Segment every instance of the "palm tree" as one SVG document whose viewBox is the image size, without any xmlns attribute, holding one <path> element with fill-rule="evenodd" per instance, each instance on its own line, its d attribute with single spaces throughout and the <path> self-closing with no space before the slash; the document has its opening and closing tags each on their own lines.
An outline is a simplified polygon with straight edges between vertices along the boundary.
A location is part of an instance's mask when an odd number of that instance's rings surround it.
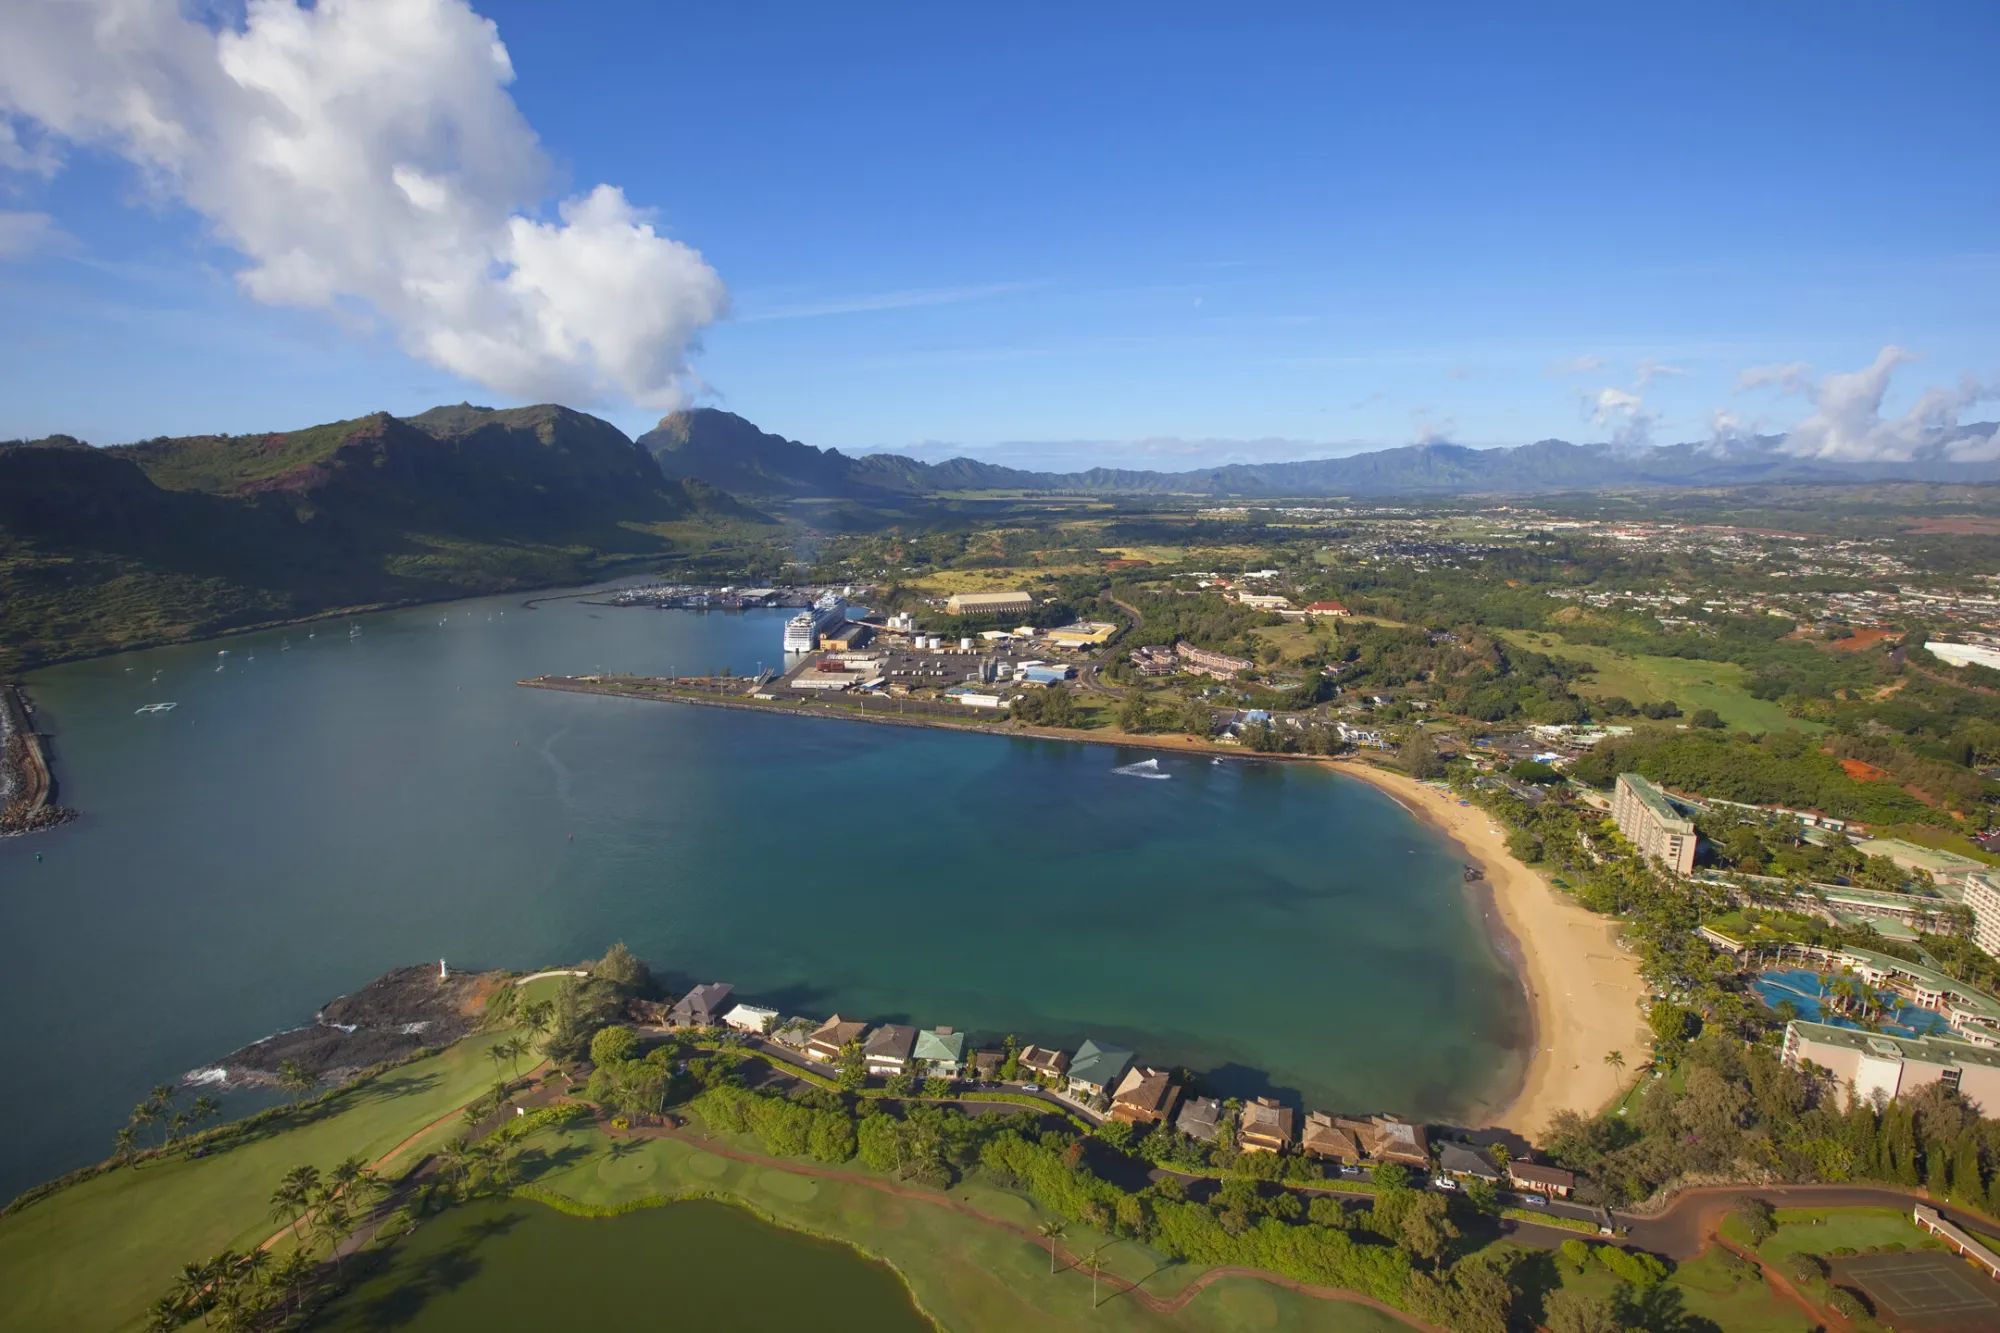
<svg viewBox="0 0 2000 1333">
<path fill-rule="evenodd" d="M 487 1055 L 494 1065 L 497 1077 L 499 1075 L 501 1065 L 509 1059 L 509 1053 L 504 1043 L 495 1043 L 489 1047 Z"/>
<path fill-rule="evenodd" d="M 511 1062 L 515 1075 L 519 1075 L 521 1058 L 529 1052 L 530 1048 L 528 1043 L 520 1037 L 516 1036 L 507 1040 L 502 1046 Z"/>
<path fill-rule="evenodd" d="M 135 1150 L 136 1132 L 134 1125 L 129 1124 L 117 1131 L 115 1137 L 115 1155 L 121 1159 L 129 1155 Z"/>
<path fill-rule="evenodd" d="M 210 1119 L 218 1118 L 221 1113 L 221 1105 L 216 1099 L 201 1095 L 195 1101 L 190 1111 L 190 1124 L 200 1124 Z"/>
<path fill-rule="evenodd" d="M 281 1087 L 292 1094 L 294 1109 L 303 1100 L 304 1094 L 317 1085 L 318 1079 L 295 1060 L 288 1059 L 281 1062 L 278 1071 L 278 1081 Z"/>
<path fill-rule="evenodd" d="M 1092 1280 L 1091 1307 L 1094 1311 L 1098 1304 L 1098 1280 L 1102 1271 L 1102 1265 L 1098 1257 L 1098 1251 L 1094 1250 L 1090 1256 L 1084 1261 L 1084 1266 L 1090 1273 Z"/>
<path fill-rule="evenodd" d="M 207 1307 L 210 1290 L 210 1279 L 205 1266 L 195 1263 L 186 1263 L 175 1277 L 170 1293 L 184 1324 L 190 1314 L 198 1313 L 207 1327 Z"/>
<path fill-rule="evenodd" d="M 1625 1058 L 1620 1050 L 1613 1050 L 1604 1055 L 1604 1063 L 1616 1071 L 1622 1070 L 1626 1063 Z"/>
<path fill-rule="evenodd" d="M 1066 1231 L 1065 1225 L 1059 1221 L 1051 1221 L 1040 1225 L 1038 1229 L 1041 1235 L 1048 1240 L 1050 1256 L 1050 1274 L 1054 1274 L 1056 1270 L 1056 1242 Z"/>
<path fill-rule="evenodd" d="M 287 1212 L 291 1217 L 295 1244 L 300 1240 L 299 1221 L 310 1208 L 319 1191 L 320 1175 L 317 1167 L 308 1164 L 295 1167 L 285 1174 L 271 1199 L 274 1219 Z"/>
</svg>

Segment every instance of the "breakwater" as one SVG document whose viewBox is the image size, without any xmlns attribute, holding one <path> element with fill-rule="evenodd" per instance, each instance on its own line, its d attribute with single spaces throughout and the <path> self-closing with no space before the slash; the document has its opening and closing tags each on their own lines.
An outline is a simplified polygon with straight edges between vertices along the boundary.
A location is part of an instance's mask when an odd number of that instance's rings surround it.
<svg viewBox="0 0 2000 1333">
<path fill-rule="evenodd" d="M 19 685 L 0 684 L 0 837 L 53 827 L 74 818 L 74 813 L 55 804 L 56 786 L 45 737 L 35 729 L 31 707 Z"/>
</svg>

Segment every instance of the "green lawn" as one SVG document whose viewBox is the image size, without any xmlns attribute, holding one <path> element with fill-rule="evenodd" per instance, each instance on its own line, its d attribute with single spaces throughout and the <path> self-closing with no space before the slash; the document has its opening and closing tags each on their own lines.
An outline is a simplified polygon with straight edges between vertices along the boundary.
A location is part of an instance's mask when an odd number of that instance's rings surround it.
<svg viewBox="0 0 2000 1333">
<path fill-rule="evenodd" d="M 200 1160 L 177 1158 L 111 1171 L 44 1199 L 0 1221 L 0 1327 L 13 1332 L 136 1328 L 147 1304 L 163 1292 L 180 1266 L 230 1247 L 242 1250 L 260 1243 L 278 1227 L 269 1217 L 268 1198 L 284 1171 L 307 1162 L 324 1169 L 353 1154 L 374 1161 L 423 1127 L 455 1110 L 491 1086 L 495 1074 L 485 1050 L 504 1034 L 484 1034 L 349 1088 L 337 1099 L 330 1114 L 287 1131 L 277 1129 Z"/>
<path fill-rule="evenodd" d="M 1825 730 L 1822 725 L 1790 717 L 1775 702 L 1753 698 L 1745 691 L 1746 670 L 1734 663 L 1623 653 L 1610 648 L 1570 642 L 1556 635 L 1529 631 L 1502 631 L 1507 640 L 1542 653 L 1591 663 L 1595 673 L 1577 689 L 1583 696 L 1622 696 L 1636 705 L 1673 699 L 1686 716 L 1704 708 L 1714 709 L 1728 726 L 1756 731 L 1791 729 L 1812 732 Z"/>
<path fill-rule="evenodd" d="M 608 1140 L 593 1128 L 550 1133 L 532 1141 L 558 1163 L 534 1185 L 593 1208 L 610 1209 L 693 1193 L 738 1200 L 781 1224 L 842 1241 L 892 1264 L 909 1282 L 921 1307 L 954 1333 L 1011 1333 L 1016 1329 L 1187 1330 L 1191 1333 L 1230 1333 L 1253 1329 L 1325 1330 L 1329 1333 L 1389 1333 L 1407 1326 L 1364 1307 L 1302 1297 L 1252 1279 L 1226 1279 L 1208 1288 L 1176 1314 L 1158 1314 L 1129 1299 L 1108 1299 L 1092 1312 L 1089 1277 L 1073 1270 L 1050 1275 L 1048 1251 L 1035 1243 L 943 1206 L 892 1197 L 857 1183 L 817 1179 L 726 1159 L 675 1140 L 647 1140 L 610 1155 Z M 1073 1226 L 1062 1240 L 1066 1249 L 1087 1253 L 1101 1244 L 1104 1267 L 1163 1297 L 1181 1291 L 1202 1270 L 1171 1263 L 1135 1240 L 1117 1241 Z M 974 1179 L 936 1197 L 970 1204 L 984 1214 L 1029 1227 L 1044 1219 L 1032 1201 Z M 746 1137 L 733 1145 L 756 1152 L 755 1141 Z"/>
</svg>

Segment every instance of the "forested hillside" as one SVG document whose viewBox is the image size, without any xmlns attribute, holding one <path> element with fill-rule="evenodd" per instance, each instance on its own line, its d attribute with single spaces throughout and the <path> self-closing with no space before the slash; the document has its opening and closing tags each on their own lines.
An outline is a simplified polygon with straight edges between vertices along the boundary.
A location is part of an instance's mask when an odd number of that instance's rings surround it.
<svg viewBox="0 0 2000 1333">
<path fill-rule="evenodd" d="M 666 481 L 648 454 L 607 422 L 554 405 L 502 411 L 460 405 L 401 420 L 384 413 L 293 432 L 163 439 L 99 450 L 65 437 L 0 445 L 0 670 L 357 606 L 431 599 L 586 579 L 618 561 L 679 552 L 769 522 L 703 482 Z"/>
</svg>

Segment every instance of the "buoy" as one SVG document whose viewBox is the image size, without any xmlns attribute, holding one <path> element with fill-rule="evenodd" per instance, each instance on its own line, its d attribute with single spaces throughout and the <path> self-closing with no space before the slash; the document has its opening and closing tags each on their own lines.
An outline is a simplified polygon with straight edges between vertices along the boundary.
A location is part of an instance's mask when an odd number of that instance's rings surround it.
<svg viewBox="0 0 2000 1333">
<path fill-rule="evenodd" d="M 574 837 L 574 833 L 572 832 L 568 834 L 568 840 L 573 841 Z"/>
</svg>

